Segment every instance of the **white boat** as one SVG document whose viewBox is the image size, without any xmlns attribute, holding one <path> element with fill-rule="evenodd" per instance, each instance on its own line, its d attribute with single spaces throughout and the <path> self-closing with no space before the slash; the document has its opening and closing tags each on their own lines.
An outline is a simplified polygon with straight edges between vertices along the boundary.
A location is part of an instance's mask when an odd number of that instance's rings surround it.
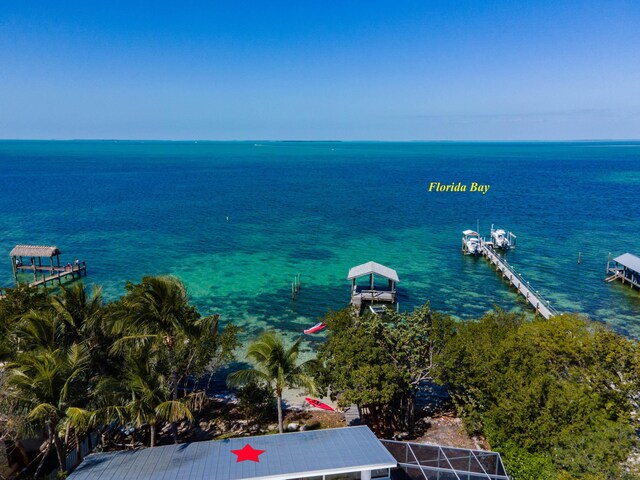
<svg viewBox="0 0 640 480">
<path fill-rule="evenodd" d="M 477 255 L 481 253 L 481 242 L 479 233 L 475 231 L 471 230 L 463 230 L 462 246 L 462 250 L 465 255 Z"/>
<path fill-rule="evenodd" d="M 499 248 L 505 250 L 515 248 L 516 244 L 516 236 L 511 233 L 506 231 L 503 229 L 494 229 L 494 226 L 492 224 L 491 231 L 491 240 L 495 248 Z"/>
</svg>

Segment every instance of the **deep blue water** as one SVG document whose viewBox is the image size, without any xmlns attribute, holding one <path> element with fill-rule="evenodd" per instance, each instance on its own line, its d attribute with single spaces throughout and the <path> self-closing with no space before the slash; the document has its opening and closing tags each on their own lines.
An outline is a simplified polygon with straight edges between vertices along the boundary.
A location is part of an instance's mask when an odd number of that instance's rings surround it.
<svg viewBox="0 0 640 480">
<path fill-rule="evenodd" d="M 297 335 L 329 309 L 342 308 L 349 300 L 348 268 L 373 259 L 398 270 L 401 310 L 429 301 L 435 308 L 463 319 L 477 317 L 496 305 L 508 310 L 528 308 L 482 259 L 465 257 L 460 252 L 461 230 L 477 227 L 487 236 L 492 223 L 516 233 L 518 248 L 508 254 L 509 260 L 558 310 L 584 313 L 630 336 L 640 337 L 640 293 L 622 285 L 603 282 L 608 253 L 618 255 L 627 251 L 640 255 L 640 142 L 512 143 L 154 142 L 45 142 L 0 141 L 0 251 L 7 261 L 0 262 L 0 285 L 12 285 L 9 252 L 15 244 L 55 244 L 62 250 L 65 263 L 77 257 L 87 261 L 90 281 L 102 285 L 108 299 L 122 295 L 125 280 L 139 281 L 143 275 L 171 273 L 185 280 L 194 301 L 204 314 L 220 312 L 223 319 L 244 326 L 248 335 L 270 326 Z M 431 181 L 490 184 L 488 194 L 427 192 Z M 302 285 L 298 301 L 291 303 L 291 281 L 300 272 Z"/>
</svg>

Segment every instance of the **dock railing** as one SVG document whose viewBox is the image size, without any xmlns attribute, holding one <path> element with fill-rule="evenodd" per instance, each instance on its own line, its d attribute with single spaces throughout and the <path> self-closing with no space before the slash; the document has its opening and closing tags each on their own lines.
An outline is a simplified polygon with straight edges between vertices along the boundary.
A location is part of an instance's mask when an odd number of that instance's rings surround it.
<svg viewBox="0 0 640 480">
<path fill-rule="evenodd" d="M 359 298 L 363 301 L 374 301 L 378 300 L 380 301 L 395 302 L 395 290 L 378 290 L 364 289 L 362 290 L 352 292 L 352 298 Z"/>
<path fill-rule="evenodd" d="M 482 248 L 484 255 L 502 271 L 503 275 L 508 278 L 510 282 L 543 317 L 547 318 L 560 314 L 555 308 L 550 305 L 550 301 L 546 299 L 525 280 L 506 260 L 495 252 L 486 242 L 482 242 Z"/>
</svg>

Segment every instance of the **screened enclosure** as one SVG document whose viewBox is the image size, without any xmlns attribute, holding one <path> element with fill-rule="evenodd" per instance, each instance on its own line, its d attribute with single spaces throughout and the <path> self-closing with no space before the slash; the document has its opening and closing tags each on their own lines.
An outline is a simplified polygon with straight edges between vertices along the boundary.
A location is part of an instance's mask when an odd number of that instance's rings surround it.
<svg viewBox="0 0 640 480">
<path fill-rule="evenodd" d="M 381 440 L 383 444 L 398 462 L 398 468 L 393 470 L 391 478 L 396 480 L 509 480 L 499 453 L 479 450 L 473 450 L 386 440 Z"/>
</svg>

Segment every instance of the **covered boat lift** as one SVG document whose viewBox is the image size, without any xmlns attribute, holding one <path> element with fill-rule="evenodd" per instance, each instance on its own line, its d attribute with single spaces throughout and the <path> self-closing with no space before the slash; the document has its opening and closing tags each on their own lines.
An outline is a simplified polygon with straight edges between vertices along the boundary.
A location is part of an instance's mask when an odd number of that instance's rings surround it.
<svg viewBox="0 0 640 480">
<path fill-rule="evenodd" d="M 623 284 L 627 283 L 631 286 L 640 289 L 640 258 L 630 253 L 626 253 L 608 261 L 607 266 L 607 274 L 608 276 L 605 281 L 610 282 L 614 280 L 621 280 Z M 611 261 L 613 261 L 615 265 L 611 267 Z"/>
<path fill-rule="evenodd" d="M 352 281 L 351 296 L 351 304 L 357 306 L 361 306 L 363 301 L 396 303 L 396 284 L 400 281 L 396 271 L 390 268 L 375 262 L 371 261 L 357 266 L 350 269 L 347 278 Z M 376 286 L 375 281 L 376 276 L 385 278 L 388 282 L 386 287 Z M 357 279 L 369 276 L 369 281 L 367 285 L 363 286 L 357 284 Z"/>
</svg>

